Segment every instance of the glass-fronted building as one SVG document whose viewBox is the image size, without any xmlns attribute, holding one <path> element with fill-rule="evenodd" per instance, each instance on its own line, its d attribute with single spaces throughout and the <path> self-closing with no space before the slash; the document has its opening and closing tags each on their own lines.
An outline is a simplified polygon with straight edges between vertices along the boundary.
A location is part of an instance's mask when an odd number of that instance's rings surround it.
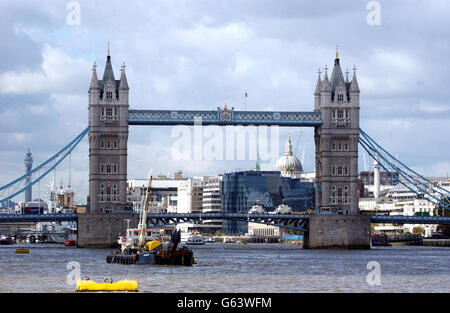
<svg viewBox="0 0 450 313">
<path fill-rule="evenodd" d="M 294 178 L 281 176 L 280 171 L 242 171 L 225 174 L 221 182 L 221 204 L 222 212 L 227 213 L 247 213 L 253 205 L 259 205 L 263 207 L 266 212 L 272 212 L 285 200 L 287 205 L 291 207 L 294 212 L 303 212 L 309 209 L 313 209 L 315 201 L 314 196 L 314 184 L 311 182 L 303 182 L 298 178 Z M 245 221 L 238 221 L 224 220 L 222 230 L 226 235 L 237 234 L 246 234 L 249 224 Z"/>
</svg>

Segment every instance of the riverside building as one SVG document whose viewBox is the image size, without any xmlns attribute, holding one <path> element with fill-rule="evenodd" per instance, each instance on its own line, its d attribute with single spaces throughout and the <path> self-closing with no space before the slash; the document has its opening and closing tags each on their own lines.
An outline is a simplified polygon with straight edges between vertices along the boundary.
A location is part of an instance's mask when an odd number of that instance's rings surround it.
<svg viewBox="0 0 450 313">
<path fill-rule="evenodd" d="M 309 209 L 314 208 L 314 184 L 311 182 L 304 182 L 299 178 L 294 178 L 281 175 L 280 171 L 242 171 L 238 172 L 228 173 L 223 176 L 221 184 L 222 212 L 227 213 L 248 213 L 251 207 L 257 205 L 262 207 L 265 212 L 272 212 L 285 200 L 286 204 L 292 208 L 293 213 L 302 213 Z M 240 221 L 224 220 L 222 229 L 224 233 L 228 235 L 235 234 L 244 234 L 248 232 L 248 222 L 244 221 Z"/>
</svg>

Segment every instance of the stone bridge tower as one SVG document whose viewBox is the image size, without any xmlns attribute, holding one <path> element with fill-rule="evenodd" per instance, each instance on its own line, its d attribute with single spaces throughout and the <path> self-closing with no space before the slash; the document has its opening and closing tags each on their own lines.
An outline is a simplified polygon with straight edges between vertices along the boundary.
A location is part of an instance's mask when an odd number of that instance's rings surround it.
<svg viewBox="0 0 450 313">
<path fill-rule="evenodd" d="M 108 46 L 108 54 L 102 81 L 98 79 L 95 64 L 93 70 L 89 93 L 89 196 L 90 213 L 106 213 L 121 210 L 128 208 L 126 193 L 127 181 L 127 151 L 128 129 L 129 89 L 125 72 L 125 65 L 122 66 L 120 80 L 115 80 Z"/>
<path fill-rule="evenodd" d="M 352 81 L 349 81 L 347 69 L 345 80 L 342 72 L 337 51 L 331 79 L 328 78 L 327 68 L 326 67 L 323 81 L 320 76 L 320 70 L 315 93 L 315 111 L 321 113 L 323 124 L 315 129 L 316 161 L 316 207 L 319 208 L 321 214 L 309 215 L 309 231 L 304 234 L 303 248 L 310 249 L 340 248 L 347 249 L 370 249 L 370 216 L 360 215 L 358 205 L 358 151 L 359 129 L 359 89 L 356 77 L 356 67 L 354 71 Z"/>
<path fill-rule="evenodd" d="M 345 80 L 341 69 L 337 50 L 335 62 L 330 81 L 328 77 L 327 68 L 325 68 L 324 80 L 321 80 L 320 71 L 314 95 L 315 101 L 315 111 L 321 112 L 323 124 L 315 129 L 316 161 L 316 205 L 321 211 L 340 212 L 344 214 L 355 215 L 359 214 L 358 203 L 358 150 L 359 128 L 359 96 L 360 92 L 356 76 L 356 67 L 354 71 L 352 81 L 349 81 L 347 69 Z"/>
</svg>

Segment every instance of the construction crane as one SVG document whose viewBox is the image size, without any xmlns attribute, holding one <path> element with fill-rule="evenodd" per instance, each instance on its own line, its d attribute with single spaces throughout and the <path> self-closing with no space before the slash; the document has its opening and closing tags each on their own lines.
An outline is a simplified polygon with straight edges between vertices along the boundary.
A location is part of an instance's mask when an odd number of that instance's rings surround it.
<svg viewBox="0 0 450 313">
<path fill-rule="evenodd" d="M 152 181 L 152 177 L 150 174 L 149 177 L 147 187 L 144 204 L 143 208 L 140 215 L 140 219 L 138 227 L 139 229 L 138 250 L 139 251 L 143 251 L 145 246 L 145 240 L 147 221 L 148 209 L 150 198 L 151 185 Z"/>
<path fill-rule="evenodd" d="M 302 131 L 299 136 L 297 140 L 296 145 L 294 152 L 294 156 L 298 156 L 297 155 L 298 150 L 302 135 L 303 135 L 303 131 Z"/>
</svg>

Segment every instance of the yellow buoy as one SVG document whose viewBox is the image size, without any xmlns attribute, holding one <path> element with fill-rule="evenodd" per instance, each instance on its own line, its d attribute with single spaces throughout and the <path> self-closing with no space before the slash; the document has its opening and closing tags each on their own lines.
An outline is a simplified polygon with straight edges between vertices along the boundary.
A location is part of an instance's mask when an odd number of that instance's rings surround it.
<svg viewBox="0 0 450 313">
<path fill-rule="evenodd" d="M 194 257 L 193 264 L 197 264 L 197 259 L 195 258 Z"/>
<path fill-rule="evenodd" d="M 29 249 L 25 248 L 17 248 L 13 251 L 15 251 L 15 253 L 29 253 Z"/>
<path fill-rule="evenodd" d="M 137 282 L 136 280 L 131 280 L 125 279 L 127 280 L 120 281 L 113 283 L 98 283 L 94 281 L 90 280 L 77 280 L 77 287 L 76 291 L 138 291 Z"/>
</svg>

